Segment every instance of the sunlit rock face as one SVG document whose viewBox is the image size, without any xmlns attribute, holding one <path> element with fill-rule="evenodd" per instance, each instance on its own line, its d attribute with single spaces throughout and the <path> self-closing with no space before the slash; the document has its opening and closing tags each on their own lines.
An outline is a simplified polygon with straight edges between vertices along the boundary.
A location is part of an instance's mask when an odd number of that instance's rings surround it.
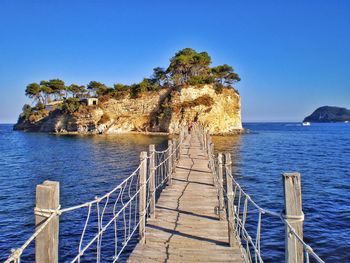
<svg viewBox="0 0 350 263">
<path fill-rule="evenodd" d="M 172 134 L 178 133 L 182 126 L 195 122 L 199 122 L 206 126 L 208 130 L 211 134 L 228 134 L 242 132 L 240 95 L 233 89 L 225 88 L 220 92 L 215 91 L 213 85 L 202 85 L 200 86 L 191 86 L 175 89 L 163 89 L 157 92 L 147 92 L 140 94 L 137 98 L 133 98 L 128 95 L 117 98 L 109 98 L 99 102 L 98 106 L 88 107 L 71 114 L 64 114 L 57 111 L 36 123 L 17 123 L 18 130 L 23 126 L 27 130 L 37 131 L 62 133 L 66 132 L 87 133 L 107 133 L 146 132 L 166 132 Z"/>
<path fill-rule="evenodd" d="M 212 85 L 205 85 L 201 87 L 197 87 L 193 86 L 181 89 L 179 93 L 175 94 L 172 101 L 173 104 L 182 106 L 173 110 L 169 127 L 169 133 L 178 133 L 181 126 L 197 121 L 203 124 L 207 127 L 208 131 L 212 134 L 226 134 L 238 132 L 242 130 L 240 97 L 238 93 L 232 89 L 225 89 L 220 93 L 216 93 Z M 207 104 L 205 100 L 202 104 L 200 98 L 211 98 L 212 102 Z M 196 100 L 197 98 L 198 103 L 194 103 L 192 108 L 187 106 L 187 105 Z"/>
</svg>

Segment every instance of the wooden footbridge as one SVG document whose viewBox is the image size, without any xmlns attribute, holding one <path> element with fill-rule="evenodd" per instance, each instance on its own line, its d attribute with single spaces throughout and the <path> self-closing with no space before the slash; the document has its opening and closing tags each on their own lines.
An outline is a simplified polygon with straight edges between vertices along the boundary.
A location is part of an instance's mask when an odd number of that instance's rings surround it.
<svg viewBox="0 0 350 263">
<path fill-rule="evenodd" d="M 153 214 L 147 221 L 145 232 L 145 236 L 134 250 L 128 261 L 133 263 L 146 262 L 244 262 L 242 252 L 236 240 L 231 248 L 229 244 L 228 234 L 228 224 L 227 220 L 220 220 L 218 212 L 218 192 L 214 182 L 214 178 L 211 170 L 209 166 L 209 159 L 207 153 L 203 148 L 198 137 L 194 134 L 186 137 L 181 148 L 180 158 L 176 165 L 168 185 L 163 191 L 158 200 Z"/>
<path fill-rule="evenodd" d="M 208 133 L 201 125 L 195 124 L 190 134 L 186 127 L 182 129 L 178 138 L 169 140 L 167 150 L 157 151 L 154 145 L 150 145 L 148 152 L 142 152 L 140 156 L 140 164 L 134 172 L 109 192 L 88 202 L 67 208 L 61 208 L 59 201 L 59 182 L 46 181 L 36 187 L 35 232 L 21 247 L 13 250 L 5 262 L 18 262 L 27 260 L 22 253 L 35 239 L 35 262 L 59 262 L 59 219 L 62 214 L 77 213 L 81 218 L 79 244 L 75 253 L 71 255 L 71 262 L 154 262 L 264 262 L 263 257 L 270 251 L 262 251 L 261 240 L 262 217 L 278 217 L 285 226 L 285 261 L 291 263 L 309 262 L 309 257 L 313 258 L 314 262 L 324 262 L 303 239 L 303 224 L 304 216 L 302 211 L 300 177 L 299 173 L 287 173 L 282 176 L 285 198 L 285 208 L 283 212 L 274 212 L 263 208 L 256 204 L 237 182 L 232 174 L 230 153 L 214 154 L 214 146 Z M 139 241 L 136 246 L 132 245 L 137 237 Z"/>
</svg>

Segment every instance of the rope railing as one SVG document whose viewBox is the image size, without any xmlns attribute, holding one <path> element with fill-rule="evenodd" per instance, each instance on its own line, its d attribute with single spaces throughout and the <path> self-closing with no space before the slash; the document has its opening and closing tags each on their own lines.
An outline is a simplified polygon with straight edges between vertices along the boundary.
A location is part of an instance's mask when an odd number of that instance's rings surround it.
<svg viewBox="0 0 350 263">
<path fill-rule="evenodd" d="M 101 262 L 109 261 L 114 262 L 119 261 L 123 253 L 137 232 L 142 245 L 145 241 L 145 227 L 147 219 L 155 217 L 155 202 L 164 188 L 172 183 L 172 175 L 181 154 L 182 144 L 187 137 L 187 126 L 180 131 L 179 140 L 168 140 L 168 147 L 164 150 L 156 150 L 154 145 L 150 145 L 149 152 L 142 152 L 140 156 L 140 164 L 134 171 L 112 190 L 90 201 L 70 207 L 61 208 L 58 201 L 56 205 L 47 207 L 39 204 L 34 210 L 37 224 L 35 232 L 31 235 L 21 247 L 12 251 L 5 263 L 20 262 L 24 250 L 34 241 L 41 243 L 49 242 L 51 251 L 46 254 L 58 255 L 58 237 L 53 241 L 48 233 L 52 233 L 52 229 L 58 232 L 58 219 L 64 214 L 71 214 L 80 213 L 82 219 L 80 236 L 78 241 L 76 254 L 71 257 L 70 262 L 92 261 Z M 265 216 L 270 216 L 279 220 L 284 224 L 286 231 L 286 243 L 291 244 L 294 255 L 302 247 L 302 254 L 296 262 L 310 262 L 310 256 L 318 263 L 325 263 L 303 239 L 298 224 L 304 220 L 303 212 L 288 214 L 269 210 L 261 207 L 248 195 L 232 175 L 232 166 L 230 154 L 214 154 L 214 146 L 207 130 L 201 124 L 193 123 L 190 133 L 198 137 L 202 148 L 207 154 L 209 158 L 209 167 L 213 174 L 213 182 L 216 187 L 218 195 L 218 206 L 216 210 L 221 220 L 228 220 L 228 234 L 230 246 L 239 243 L 245 262 L 264 262 L 261 246 L 262 228 L 262 221 Z M 43 183 L 45 189 L 53 187 L 53 181 L 47 184 Z M 36 261 L 47 262 L 46 258 L 40 258 Z M 250 220 L 253 215 L 257 216 L 256 220 Z M 111 256 L 105 257 L 107 249 Z"/>
<path fill-rule="evenodd" d="M 250 260 L 250 262 L 263 262 L 261 256 L 260 245 L 261 231 L 262 215 L 269 215 L 277 218 L 281 220 L 285 226 L 289 229 L 288 233 L 294 235 L 298 242 L 302 244 L 304 251 L 305 258 L 305 262 L 310 262 L 309 260 L 310 254 L 318 263 L 325 263 L 304 240 L 298 235 L 296 230 L 291 225 L 285 217 L 283 212 L 276 212 L 263 208 L 256 203 L 242 188 L 237 181 L 233 178 L 232 174 L 228 174 L 227 168 L 225 168 L 227 176 L 230 176 L 233 182 L 234 188 L 234 196 L 238 196 L 235 201 L 235 220 L 236 230 L 235 232 L 240 241 L 244 240 L 246 243 L 246 250 L 248 254 L 250 254 L 249 244 L 248 243 L 252 246 L 255 253 L 255 261 Z M 257 211 L 258 215 L 257 230 L 255 242 L 245 227 L 247 218 L 248 208 L 248 203 L 252 205 Z M 302 218 L 295 218 L 295 220 L 299 220 Z M 249 255 L 250 259 L 251 259 L 251 255 Z"/>
<path fill-rule="evenodd" d="M 11 253 L 5 263 L 13 262 L 17 263 L 21 261 L 21 257 L 24 251 L 38 236 L 42 235 L 53 222 L 63 214 L 73 213 L 78 210 L 82 211 L 86 210 L 76 255 L 72 257 L 71 262 L 81 262 L 88 250 L 91 250 L 94 255 L 96 262 L 107 261 L 115 262 L 120 259 L 122 253 L 129 244 L 132 238 L 139 229 L 140 239 L 142 235 L 141 230 L 147 219 L 153 213 L 150 208 L 152 201 L 168 184 L 175 166 L 179 158 L 181 145 L 185 137 L 182 131 L 179 140 L 169 140 L 167 149 L 161 151 L 145 152 L 141 153 L 140 164 L 132 173 L 113 189 L 105 194 L 90 201 L 70 207 L 62 208 L 59 206 L 55 209 L 46 209 L 38 207 L 34 209 L 36 217 L 44 218 L 33 233 L 20 248 L 11 250 Z M 104 245 L 102 245 L 107 229 L 111 231 L 113 236 L 113 240 L 108 236 L 108 247 L 113 243 L 113 255 L 110 259 L 102 257 Z M 150 184 L 154 179 L 154 185 Z M 153 167 L 150 165 L 153 160 Z"/>
<path fill-rule="evenodd" d="M 233 177 L 231 167 L 231 158 L 230 154 L 225 154 L 226 162 L 224 169 L 223 166 L 222 153 L 215 155 L 214 150 L 214 146 L 208 132 L 204 126 L 197 125 L 197 129 L 201 131 L 198 134 L 202 147 L 206 150 L 209 158 L 209 166 L 213 174 L 213 182 L 217 189 L 218 193 L 219 204 L 216 211 L 220 215 L 220 219 L 223 219 L 223 213 L 229 222 L 229 237 L 232 236 L 239 242 L 243 256 L 246 262 L 264 262 L 261 247 L 261 228 L 263 216 L 268 215 L 276 218 L 284 224 L 287 230 L 285 235 L 292 235 L 295 239 L 302 247 L 304 256 L 303 261 L 309 263 L 311 255 L 318 263 L 325 263 L 302 238 L 291 224 L 297 222 L 304 220 L 304 215 L 291 216 L 287 216 L 282 212 L 275 212 L 261 207 L 248 195 Z M 248 215 L 257 214 L 256 226 L 254 236 L 249 233 L 248 224 Z M 221 201 L 222 195 L 224 200 Z M 297 247 L 297 243 L 293 246 Z M 234 189 L 229 191 L 227 189 Z"/>
</svg>

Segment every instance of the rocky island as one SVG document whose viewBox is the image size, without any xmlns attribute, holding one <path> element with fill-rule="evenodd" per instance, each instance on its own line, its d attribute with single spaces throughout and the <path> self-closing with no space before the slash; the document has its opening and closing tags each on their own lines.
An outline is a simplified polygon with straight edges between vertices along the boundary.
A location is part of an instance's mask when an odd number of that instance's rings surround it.
<svg viewBox="0 0 350 263">
<path fill-rule="evenodd" d="M 330 106 L 324 106 L 318 108 L 310 115 L 305 118 L 303 122 L 350 122 L 350 110 L 346 109 L 346 108 Z"/>
<path fill-rule="evenodd" d="M 210 68 L 211 58 L 206 52 L 198 52 L 188 47 L 176 53 L 170 60 L 170 64 L 167 69 L 155 68 L 152 76 L 136 84 L 128 85 L 116 83 L 113 88 L 96 81 L 91 81 L 86 87 L 74 84 L 66 86 L 63 80 L 56 79 L 29 84 L 26 89 L 26 95 L 34 100 L 35 106 L 24 105 L 23 110 L 14 129 L 18 130 L 38 132 L 71 133 L 94 134 L 137 132 L 163 132 L 173 134 L 178 133 L 181 126 L 198 121 L 204 124 L 211 134 L 225 134 L 240 133 L 242 129 L 240 96 L 238 92 L 232 85 L 240 79 L 231 66 L 225 64 Z"/>
</svg>

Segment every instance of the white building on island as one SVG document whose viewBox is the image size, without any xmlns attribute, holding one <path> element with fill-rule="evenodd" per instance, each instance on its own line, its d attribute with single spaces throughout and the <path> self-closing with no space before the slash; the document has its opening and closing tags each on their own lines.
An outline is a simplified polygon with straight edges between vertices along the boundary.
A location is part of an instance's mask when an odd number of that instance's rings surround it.
<svg viewBox="0 0 350 263">
<path fill-rule="evenodd" d="M 92 97 L 88 98 L 83 98 L 81 101 L 85 103 L 86 103 L 87 106 L 93 106 L 98 105 L 98 98 L 95 98 Z"/>
</svg>

